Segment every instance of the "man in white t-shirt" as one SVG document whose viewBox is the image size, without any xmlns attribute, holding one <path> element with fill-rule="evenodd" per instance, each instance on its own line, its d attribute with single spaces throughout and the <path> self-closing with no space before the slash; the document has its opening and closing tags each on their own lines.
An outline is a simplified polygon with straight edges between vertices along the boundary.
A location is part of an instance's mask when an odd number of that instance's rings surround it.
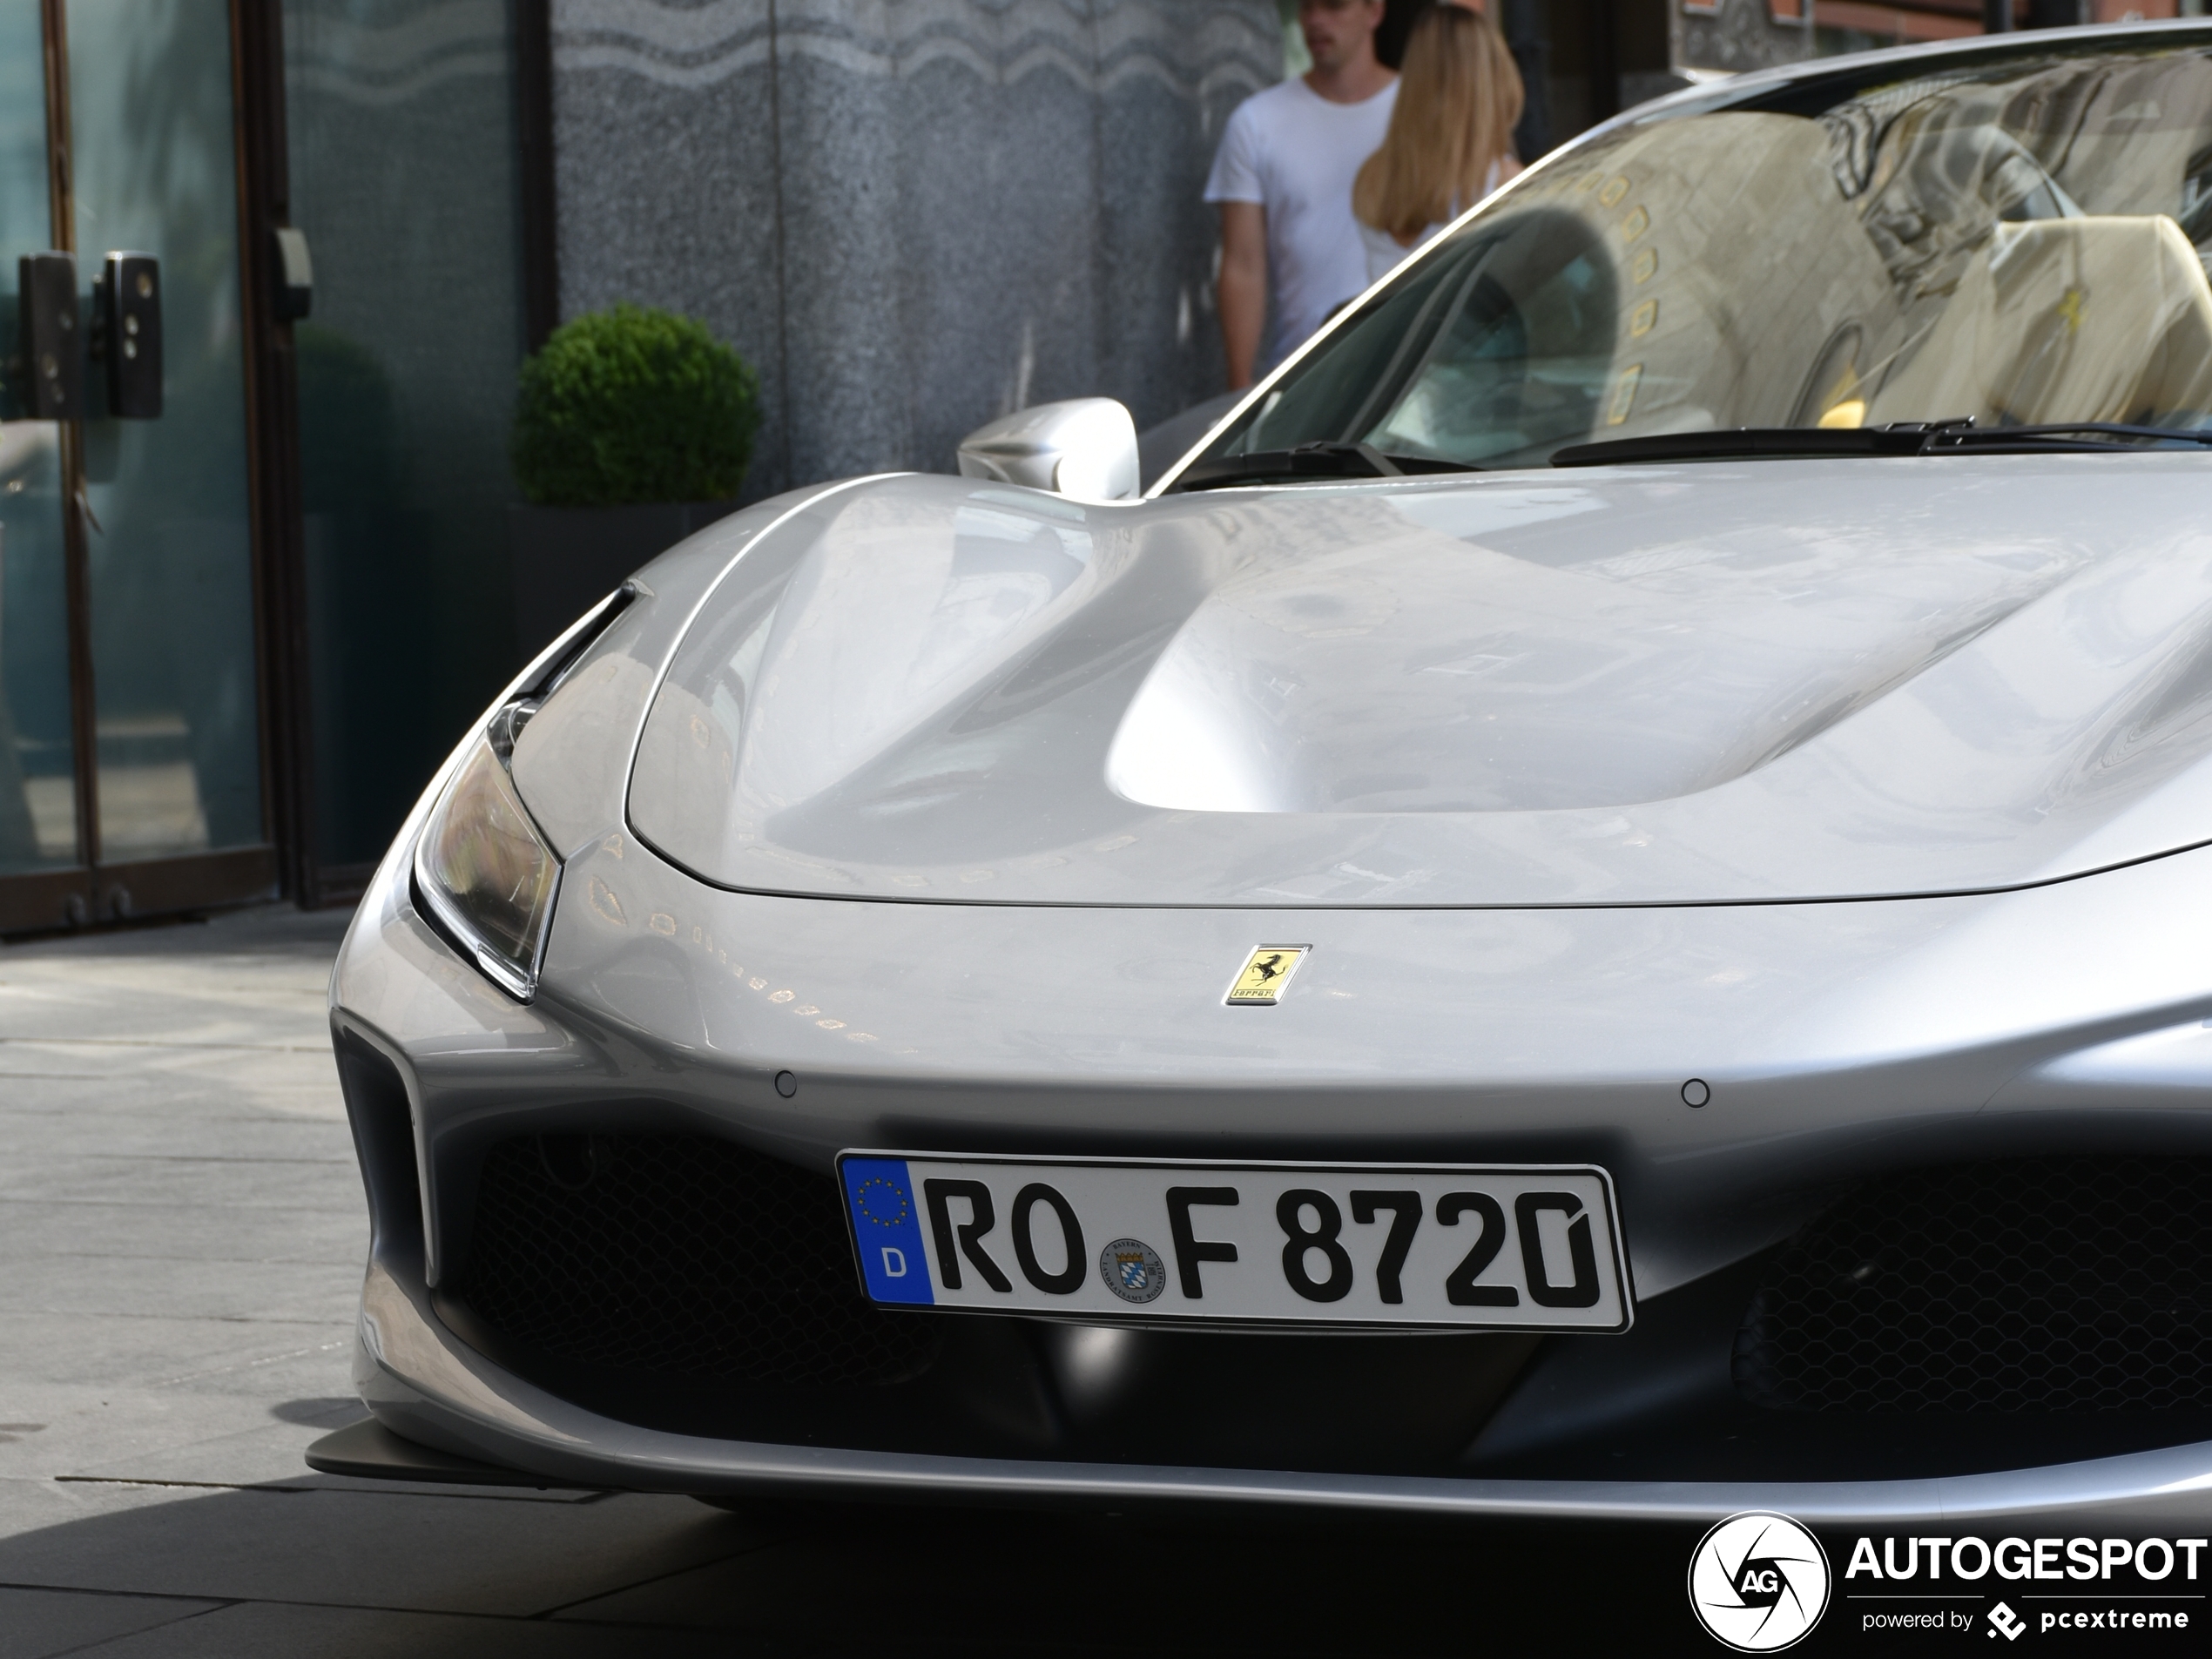
<svg viewBox="0 0 2212 1659">
<path fill-rule="evenodd" d="M 1298 20 L 1314 67 L 1306 74 L 1253 96 L 1235 110 L 1226 127 L 1205 189 L 1205 199 L 1220 206 L 1223 246 L 1217 297 L 1231 388 L 1241 389 L 1309 338 L 1337 307 L 1367 287 L 1366 255 L 1351 206 L 1352 185 L 1360 165 L 1383 142 L 1396 96 L 1396 76 L 1374 54 L 1374 31 L 1384 17 L 1385 0 L 1302 0 Z M 1259 351 L 1271 286 L 1278 322 L 1263 359 Z"/>
</svg>

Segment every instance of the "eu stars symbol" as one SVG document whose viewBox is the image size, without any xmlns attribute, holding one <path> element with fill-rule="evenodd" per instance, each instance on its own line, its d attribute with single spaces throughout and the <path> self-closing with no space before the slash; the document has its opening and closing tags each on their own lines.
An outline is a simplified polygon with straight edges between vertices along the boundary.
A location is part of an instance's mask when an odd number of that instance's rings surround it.
<svg viewBox="0 0 2212 1659">
<path fill-rule="evenodd" d="M 872 1177 L 861 1183 L 855 1194 L 857 1211 L 863 1218 L 881 1226 L 896 1226 L 904 1222 L 912 1211 L 907 1195 L 897 1184 L 880 1177 Z"/>
<path fill-rule="evenodd" d="M 845 1189 L 857 1257 L 869 1298 L 876 1303 L 929 1306 L 935 1300 L 914 1196 L 916 1190 L 906 1160 L 848 1153 L 839 1159 L 840 1179 Z"/>
</svg>

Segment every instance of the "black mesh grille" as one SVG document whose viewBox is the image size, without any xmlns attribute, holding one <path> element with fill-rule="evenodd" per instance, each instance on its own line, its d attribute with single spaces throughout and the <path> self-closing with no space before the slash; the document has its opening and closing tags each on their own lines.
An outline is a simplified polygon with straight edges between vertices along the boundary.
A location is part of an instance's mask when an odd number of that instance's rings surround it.
<svg viewBox="0 0 2212 1659">
<path fill-rule="evenodd" d="M 524 1136 L 494 1146 L 483 1164 L 462 1298 L 479 1319 L 527 1348 L 573 1361 L 663 1374 L 781 1384 L 890 1383 L 915 1375 L 934 1358 L 941 1335 L 938 1316 L 882 1312 L 860 1298 L 833 1181 L 720 1141 L 670 1134 Z"/>
<path fill-rule="evenodd" d="M 2212 1160 L 2080 1158 L 2011 1161 L 1915 1174 L 1869 1187 L 1837 1207 L 1781 1251 L 1737 1336 L 1733 1370 L 1740 1392 L 1759 1406 L 1804 1411 L 1990 1413 L 2152 1410 L 2212 1407 Z"/>
</svg>

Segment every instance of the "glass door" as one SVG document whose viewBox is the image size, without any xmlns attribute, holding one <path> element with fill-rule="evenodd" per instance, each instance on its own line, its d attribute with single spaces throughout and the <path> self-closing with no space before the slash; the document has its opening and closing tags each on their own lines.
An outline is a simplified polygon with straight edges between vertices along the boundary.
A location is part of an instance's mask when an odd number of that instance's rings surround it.
<svg viewBox="0 0 2212 1659">
<path fill-rule="evenodd" d="M 117 865 L 252 845 L 263 840 L 244 368 L 229 0 L 68 0 L 67 24 L 75 241 L 83 277 L 110 250 L 149 251 L 159 260 L 165 364 L 163 414 L 157 419 L 88 421 L 84 445 L 100 862 Z"/>
<path fill-rule="evenodd" d="M 0 0 L 0 287 L 15 287 L 15 255 L 46 248 L 74 253 L 86 356 L 84 414 L 73 421 L 0 422 L 0 676 L 8 725 L 0 726 L 0 931 L 226 902 L 274 891 L 276 867 L 266 826 L 234 108 L 230 0 Z M 113 419 L 105 399 L 105 352 L 138 345 L 105 337 L 94 284 L 111 253 L 152 256 L 138 292 L 158 306 L 158 414 Z"/>
</svg>

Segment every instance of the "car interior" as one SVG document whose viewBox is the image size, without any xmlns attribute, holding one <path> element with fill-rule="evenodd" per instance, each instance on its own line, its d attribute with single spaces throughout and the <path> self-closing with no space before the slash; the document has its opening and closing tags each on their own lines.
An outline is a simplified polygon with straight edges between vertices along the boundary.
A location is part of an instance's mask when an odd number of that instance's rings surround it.
<svg viewBox="0 0 2212 1659">
<path fill-rule="evenodd" d="M 2195 51 L 2078 61 L 2063 57 L 1885 86 L 1812 111 L 1741 108 L 1627 125 L 1572 172 L 1540 174 L 1372 300 L 1272 393 L 1224 452 L 1251 453 L 1323 441 L 1483 468 L 1539 465 L 1566 443 L 1735 428 L 1850 427 L 1969 419 L 1982 428 L 2091 421 L 2197 428 L 2212 417 L 2212 59 Z"/>
</svg>

